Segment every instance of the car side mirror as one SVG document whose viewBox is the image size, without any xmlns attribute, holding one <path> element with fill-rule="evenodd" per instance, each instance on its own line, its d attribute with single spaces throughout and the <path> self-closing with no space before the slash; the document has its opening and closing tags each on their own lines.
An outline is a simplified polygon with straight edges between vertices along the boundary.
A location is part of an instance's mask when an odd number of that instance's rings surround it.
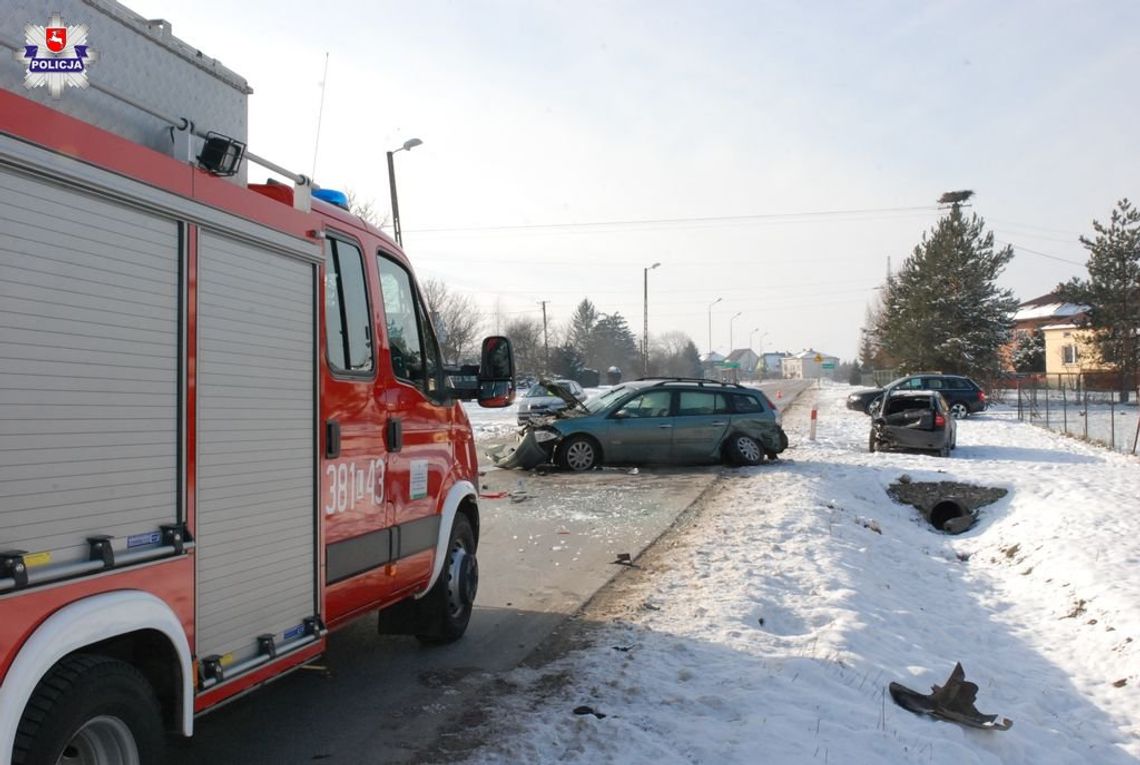
<svg viewBox="0 0 1140 765">
<path fill-rule="evenodd" d="M 516 392 L 514 379 L 515 371 L 512 346 L 510 340 L 503 336 L 492 336 L 484 339 L 482 346 L 481 360 L 478 377 L 479 390 L 478 395 L 478 405 L 488 408 L 500 408 L 508 406 L 514 401 Z"/>
</svg>

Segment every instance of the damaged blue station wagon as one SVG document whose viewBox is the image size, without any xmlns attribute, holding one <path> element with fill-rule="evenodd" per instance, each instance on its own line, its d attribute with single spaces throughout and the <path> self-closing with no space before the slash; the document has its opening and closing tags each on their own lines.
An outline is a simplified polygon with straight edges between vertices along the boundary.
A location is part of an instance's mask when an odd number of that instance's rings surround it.
<svg viewBox="0 0 1140 765">
<path fill-rule="evenodd" d="M 758 465 L 766 458 L 773 459 L 788 446 L 787 437 L 779 423 L 777 409 L 762 391 L 732 383 L 686 378 L 650 378 L 623 383 L 584 402 L 566 393 L 567 407 L 552 417 L 535 418 L 527 427 L 516 449 L 491 454 L 498 466 L 528 469 L 550 462 L 572 471 L 585 471 L 604 464 L 704 464 L 724 461 L 736 465 Z"/>
</svg>

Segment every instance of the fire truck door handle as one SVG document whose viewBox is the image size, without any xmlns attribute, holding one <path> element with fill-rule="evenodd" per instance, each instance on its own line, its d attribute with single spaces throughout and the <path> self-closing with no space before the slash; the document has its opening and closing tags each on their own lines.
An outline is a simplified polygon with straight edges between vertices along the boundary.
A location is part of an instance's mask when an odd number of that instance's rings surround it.
<svg viewBox="0 0 1140 765">
<path fill-rule="evenodd" d="M 339 422 L 335 420 L 328 420 L 326 423 L 326 459 L 333 459 L 339 457 L 341 446 L 340 429 Z"/>
<path fill-rule="evenodd" d="M 387 448 L 389 452 L 399 452 L 402 448 L 402 423 L 400 419 L 396 418 L 390 418 L 387 424 L 386 435 Z"/>
</svg>

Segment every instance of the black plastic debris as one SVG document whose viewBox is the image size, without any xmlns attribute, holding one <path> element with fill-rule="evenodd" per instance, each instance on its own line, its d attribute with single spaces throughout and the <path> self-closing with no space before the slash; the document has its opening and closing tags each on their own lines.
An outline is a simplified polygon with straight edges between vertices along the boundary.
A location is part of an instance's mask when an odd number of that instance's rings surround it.
<svg viewBox="0 0 1140 765">
<path fill-rule="evenodd" d="M 913 713 L 976 728 L 988 730 L 1007 730 L 1014 724 L 1007 718 L 1000 718 L 995 714 L 982 714 L 974 706 L 978 691 L 977 684 L 965 680 L 961 663 L 957 663 L 944 686 L 933 685 L 931 694 L 922 694 L 895 682 L 889 684 L 889 692 L 895 703 Z"/>
<path fill-rule="evenodd" d="M 604 713 L 599 712 L 588 706 L 585 705 L 576 707 L 573 711 L 573 714 L 581 716 L 586 715 L 593 715 L 599 719 L 604 719 L 607 715 Z"/>
<path fill-rule="evenodd" d="M 612 563 L 614 564 L 632 567 L 634 566 L 632 559 L 631 554 L 627 553 L 618 553 L 616 559 Z"/>
</svg>

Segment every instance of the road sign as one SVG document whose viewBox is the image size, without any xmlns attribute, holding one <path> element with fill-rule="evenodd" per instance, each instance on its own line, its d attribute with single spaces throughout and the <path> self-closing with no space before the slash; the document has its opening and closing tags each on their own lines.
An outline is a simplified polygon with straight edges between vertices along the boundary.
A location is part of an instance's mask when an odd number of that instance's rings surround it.
<svg viewBox="0 0 1140 765">
<path fill-rule="evenodd" d="M 726 369 L 739 369 L 740 365 L 739 362 L 732 361 L 734 362 L 725 361 L 720 363 L 720 367 Z"/>
<path fill-rule="evenodd" d="M 821 369 L 834 369 L 836 365 L 834 360 L 830 360 L 822 362 Z"/>
<path fill-rule="evenodd" d="M 817 353 L 814 357 L 814 361 L 817 363 L 824 361 L 822 355 Z"/>
</svg>

